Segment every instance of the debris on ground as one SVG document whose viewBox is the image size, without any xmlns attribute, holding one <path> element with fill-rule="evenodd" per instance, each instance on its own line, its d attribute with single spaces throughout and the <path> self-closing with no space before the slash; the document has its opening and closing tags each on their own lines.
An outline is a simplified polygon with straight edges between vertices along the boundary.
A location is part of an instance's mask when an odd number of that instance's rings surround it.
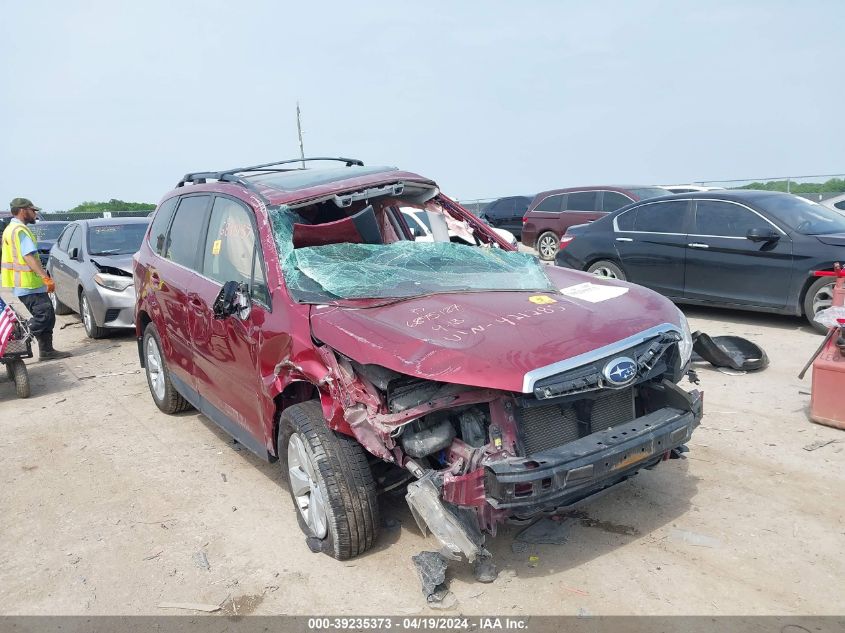
<svg viewBox="0 0 845 633">
<path fill-rule="evenodd" d="M 737 336 L 719 336 L 711 337 L 701 332 L 696 332 L 692 334 L 694 343 L 693 348 L 694 352 L 692 360 L 697 361 L 705 360 L 718 368 L 727 368 L 742 372 L 763 370 L 768 366 L 769 360 L 764 350 L 759 346 L 747 339 Z M 726 371 L 729 375 L 743 375 L 741 374 L 732 374 Z"/>
<path fill-rule="evenodd" d="M 491 583 L 495 581 L 498 575 L 498 570 L 490 554 L 482 554 L 473 562 L 473 573 L 476 580 L 482 583 Z"/>
<path fill-rule="evenodd" d="M 516 535 L 515 540 L 523 543 L 536 544 L 549 544 L 562 545 L 567 542 L 571 528 L 574 523 L 573 519 L 553 520 L 552 518 L 544 517 L 521 531 Z"/>
<path fill-rule="evenodd" d="M 454 595 L 449 591 L 445 576 L 447 567 L 447 558 L 438 552 L 424 551 L 411 557 L 416 568 L 426 601 L 431 608 L 438 609 L 450 609 L 458 603 Z"/>
<path fill-rule="evenodd" d="M 195 565 L 199 568 L 207 570 L 210 570 L 210 564 L 206 555 L 205 552 L 200 551 L 193 554 L 193 558 Z"/>
<path fill-rule="evenodd" d="M 841 441 L 837 439 L 831 439 L 829 440 L 819 440 L 803 447 L 804 451 L 813 451 L 828 445 Z"/>
<path fill-rule="evenodd" d="M 207 612 L 214 612 L 220 610 L 220 605 L 214 605 L 197 603 L 163 602 L 158 604 L 158 608 L 191 610 Z"/>
<path fill-rule="evenodd" d="M 672 529 L 670 532 L 670 538 L 677 542 L 681 542 L 696 546 L 712 548 L 717 548 L 721 546 L 720 541 L 716 538 L 686 530 L 678 529 Z"/>
</svg>

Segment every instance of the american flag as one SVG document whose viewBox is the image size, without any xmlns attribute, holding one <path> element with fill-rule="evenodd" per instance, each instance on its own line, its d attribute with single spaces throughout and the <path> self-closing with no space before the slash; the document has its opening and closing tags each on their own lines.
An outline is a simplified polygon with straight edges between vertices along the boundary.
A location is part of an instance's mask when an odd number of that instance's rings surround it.
<svg viewBox="0 0 845 633">
<path fill-rule="evenodd" d="M 13 332 L 14 325 L 17 321 L 14 311 L 0 297 L 0 357 L 4 354 L 8 342 Z"/>
</svg>

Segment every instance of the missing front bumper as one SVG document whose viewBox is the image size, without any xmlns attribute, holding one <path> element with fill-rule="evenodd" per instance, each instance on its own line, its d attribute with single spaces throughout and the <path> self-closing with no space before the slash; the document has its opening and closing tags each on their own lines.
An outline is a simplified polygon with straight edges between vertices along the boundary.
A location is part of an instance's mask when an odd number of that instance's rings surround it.
<svg viewBox="0 0 845 633">
<path fill-rule="evenodd" d="M 684 395 L 684 407 L 668 406 L 626 423 L 592 434 L 559 447 L 537 453 L 527 457 L 517 457 L 486 463 L 485 489 L 487 502 L 495 509 L 511 511 L 515 514 L 525 514 L 569 505 L 626 479 L 642 468 L 657 463 L 669 451 L 686 443 L 701 419 L 701 397 L 697 390 Z"/>
</svg>

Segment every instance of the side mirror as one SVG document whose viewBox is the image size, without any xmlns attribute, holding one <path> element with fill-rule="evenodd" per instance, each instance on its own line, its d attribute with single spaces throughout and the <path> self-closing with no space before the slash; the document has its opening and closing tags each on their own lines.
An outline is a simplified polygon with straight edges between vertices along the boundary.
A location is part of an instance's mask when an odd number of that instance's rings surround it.
<svg viewBox="0 0 845 633">
<path fill-rule="evenodd" d="M 748 230 L 746 237 L 749 240 L 753 242 L 766 242 L 775 241 L 780 239 L 780 234 L 772 228 L 753 228 Z"/>
<path fill-rule="evenodd" d="M 74 260 L 78 260 L 79 258 L 79 250 L 76 246 L 74 248 L 70 250 L 69 255 L 70 258 Z"/>
<path fill-rule="evenodd" d="M 213 314 L 215 319 L 224 319 L 234 315 L 244 321 L 249 315 L 251 310 L 251 305 L 248 288 L 245 283 L 244 285 L 234 281 L 228 281 L 224 285 L 214 302 L 213 307 Z"/>
</svg>

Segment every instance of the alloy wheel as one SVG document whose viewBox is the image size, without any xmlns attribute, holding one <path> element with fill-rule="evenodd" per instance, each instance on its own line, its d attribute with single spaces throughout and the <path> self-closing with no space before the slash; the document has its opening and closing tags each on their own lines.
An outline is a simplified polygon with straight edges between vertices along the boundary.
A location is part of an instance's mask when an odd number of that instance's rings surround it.
<svg viewBox="0 0 845 633">
<path fill-rule="evenodd" d="M 146 349 L 146 365 L 148 381 L 151 388 L 158 401 L 162 401 L 165 396 L 165 380 L 163 364 L 160 351 L 154 337 L 150 337 L 147 342 Z"/>
<path fill-rule="evenodd" d="M 556 253 L 557 245 L 555 238 L 549 235 L 546 235 L 541 238 L 538 245 L 538 249 L 541 255 L 546 259 L 552 259 Z"/>
<path fill-rule="evenodd" d="M 619 279 L 615 272 L 606 267 L 602 266 L 593 270 L 593 274 L 599 277 L 613 279 Z"/>
<path fill-rule="evenodd" d="M 92 332 L 92 328 L 93 318 L 90 311 L 90 307 L 87 298 L 83 293 L 81 301 L 81 307 L 83 323 L 86 330 L 89 334 Z"/>
<path fill-rule="evenodd" d="M 832 306 L 833 298 L 834 283 L 830 283 L 829 285 L 824 285 L 817 290 L 812 301 L 813 314 L 817 314 L 820 310 L 828 308 Z"/>
<path fill-rule="evenodd" d="M 289 440 L 287 453 L 288 459 L 288 475 L 291 488 L 297 506 L 305 522 L 315 537 L 322 539 L 327 535 L 328 527 L 325 500 L 320 487 L 314 464 L 299 433 L 293 433 Z"/>
</svg>

